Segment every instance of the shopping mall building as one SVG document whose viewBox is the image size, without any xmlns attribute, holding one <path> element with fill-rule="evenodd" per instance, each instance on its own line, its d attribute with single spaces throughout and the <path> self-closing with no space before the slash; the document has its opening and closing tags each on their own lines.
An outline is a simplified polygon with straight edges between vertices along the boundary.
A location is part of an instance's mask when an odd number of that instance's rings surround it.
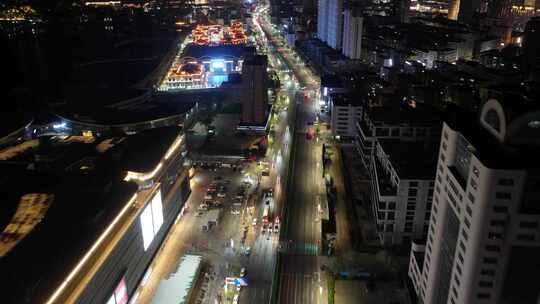
<svg viewBox="0 0 540 304">
<path fill-rule="evenodd" d="M 183 214 L 190 191 L 189 169 L 185 162 L 186 150 L 183 129 L 178 126 L 164 126 L 155 128 L 145 128 L 132 134 L 87 132 L 81 135 L 66 136 L 54 135 L 22 139 L 0 149 L 0 164 L 3 207 L 0 213 L 0 271 L 3 283 L 2 303 L 94 303 L 123 304 L 135 297 L 152 260 L 170 229 Z M 93 126 L 107 127 L 94 120 Z M 148 126 L 148 119 L 143 119 L 146 123 L 133 125 Z"/>
</svg>

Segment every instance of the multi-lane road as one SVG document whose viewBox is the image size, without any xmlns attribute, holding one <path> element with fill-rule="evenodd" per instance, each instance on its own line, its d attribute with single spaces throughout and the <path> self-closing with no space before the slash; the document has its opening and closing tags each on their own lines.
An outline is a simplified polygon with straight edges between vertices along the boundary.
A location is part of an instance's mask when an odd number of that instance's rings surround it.
<svg viewBox="0 0 540 304">
<path fill-rule="evenodd" d="M 321 243 L 321 226 L 318 206 L 321 196 L 325 195 L 323 181 L 322 154 L 322 142 L 316 137 L 308 139 L 306 133 L 316 119 L 318 108 L 317 98 L 319 87 L 318 82 L 305 65 L 299 64 L 292 52 L 283 48 L 275 48 L 280 52 L 280 56 L 295 74 L 304 89 L 297 92 L 294 99 L 296 104 L 295 123 L 292 156 L 291 161 L 292 171 L 287 188 L 287 197 L 285 209 L 286 224 L 280 242 L 280 258 L 278 303 L 326 303 L 325 290 L 321 281 L 319 261 L 318 257 Z M 264 14 L 265 8 L 261 8 L 256 16 L 259 25 L 268 37 L 268 40 L 277 45 L 281 40 L 273 31 L 269 22 L 260 16 Z"/>
</svg>

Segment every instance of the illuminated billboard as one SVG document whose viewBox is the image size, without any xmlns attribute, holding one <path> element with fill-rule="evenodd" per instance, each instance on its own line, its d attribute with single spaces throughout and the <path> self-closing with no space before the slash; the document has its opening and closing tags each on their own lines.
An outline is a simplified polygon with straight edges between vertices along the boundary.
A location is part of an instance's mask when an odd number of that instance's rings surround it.
<svg viewBox="0 0 540 304">
<path fill-rule="evenodd" d="M 157 234 L 163 223 L 163 212 L 161 195 L 161 191 L 159 189 L 155 194 L 150 203 L 147 204 L 141 214 L 140 219 L 143 241 L 143 247 L 145 252 L 152 242 L 156 234 Z"/>
</svg>

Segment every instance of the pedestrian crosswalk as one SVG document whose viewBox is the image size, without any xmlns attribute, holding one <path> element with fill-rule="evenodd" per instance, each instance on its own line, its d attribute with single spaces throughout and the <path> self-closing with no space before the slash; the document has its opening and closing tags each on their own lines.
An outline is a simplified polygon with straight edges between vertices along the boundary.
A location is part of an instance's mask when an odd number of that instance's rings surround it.
<svg viewBox="0 0 540 304">
<path fill-rule="evenodd" d="M 308 242 L 286 241 L 282 241 L 279 248 L 280 252 L 288 254 L 297 255 L 312 255 L 314 256 L 319 254 L 319 248 L 318 244 Z"/>
</svg>

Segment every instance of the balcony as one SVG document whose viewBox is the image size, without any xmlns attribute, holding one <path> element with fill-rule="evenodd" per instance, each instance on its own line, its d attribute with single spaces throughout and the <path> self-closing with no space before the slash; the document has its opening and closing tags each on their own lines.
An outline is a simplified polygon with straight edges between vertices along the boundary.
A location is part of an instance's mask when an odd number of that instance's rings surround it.
<svg viewBox="0 0 540 304">
<path fill-rule="evenodd" d="M 397 196 L 397 187 L 392 183 L 391 176 L 384 169 L 378 159 L 374 157 L 373 165 L 376 176 L 376 185 L 378 189 L 380 198 L 391 196 Z"/>
<path fill-rule="evenodd" d="M 372 131 L 370 126 L 366 124 L 366 123 L 363 119 L 359 119 L 356 125 L 358 132 L 359 135 L 363 141 L 370 141 L 372 138 Z"/>
</svg>

